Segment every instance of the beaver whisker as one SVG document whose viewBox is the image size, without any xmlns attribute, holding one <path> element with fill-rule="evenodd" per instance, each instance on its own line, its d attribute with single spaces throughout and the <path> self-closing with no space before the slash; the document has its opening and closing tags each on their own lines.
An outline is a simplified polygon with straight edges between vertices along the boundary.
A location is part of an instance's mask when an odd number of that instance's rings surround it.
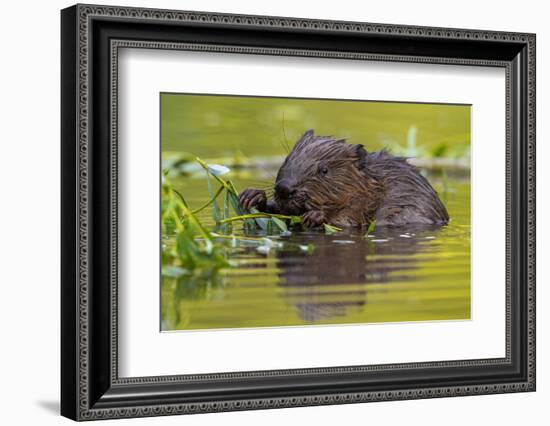
<svg viewBox="0 0 550 426">
<path fill-rule="evenodd" d="M 283 139 L 279 139 L 279 142 L 283 148 L 285 152 L 285 154 L 289 154 L 291 150 L 289 145 L 288 142 Z"/>
</svg>

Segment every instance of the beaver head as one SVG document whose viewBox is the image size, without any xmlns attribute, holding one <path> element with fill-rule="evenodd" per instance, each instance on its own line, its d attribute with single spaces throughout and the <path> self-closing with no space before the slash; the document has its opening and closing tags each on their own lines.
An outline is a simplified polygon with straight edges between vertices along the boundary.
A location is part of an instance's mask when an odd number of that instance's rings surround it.
<svg viewBox="0 0 550 426">
<path fill-rule="evenodd" d="M 364 172 L 367 153 L 362 145 L 349 144 L 343 139 L 335 139 L 329 136 L 315 136 L 312 130 L 308 130 L 303 134 L 285 160 L 278 172 L 274 189 L 274 199 L 280 211 L 285 214 L 300 215 L 310 210 L 320 210 L 324 211 L 337 210 L 347 206 L 352 197 L 368 190 L 365 186 L 365 176 Z"/>
</svg>

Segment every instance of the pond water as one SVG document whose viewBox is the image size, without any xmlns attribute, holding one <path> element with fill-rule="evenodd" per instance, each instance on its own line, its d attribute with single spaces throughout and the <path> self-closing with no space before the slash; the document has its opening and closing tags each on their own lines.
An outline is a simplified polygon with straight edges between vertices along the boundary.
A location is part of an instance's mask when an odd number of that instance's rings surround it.
<svg viewBox="0 0 550 426">
<path fill-rule="evenodd" d="M 444 200 L 451 217 L 450 225 L 439 228 L 430 227 L 378 228 L 367 239 L 357 231 L 346 231 L 328 235 L 323 232 L 293 232 L 279 240 L 314 246 L 311 252 L 300 250 L 274 250 L 259 252 L 255 246 L 236 247 L 229 255 L 237 266 L 203 274 L 176 278 L 162 277 L 161 330 L 185 330 L 365 323 L 405 321 L 457 320 L 470 318 L 470 191 L 469 176 L 456 177 L 444 175 L 440 171 L 427 176 Z M 182 193 L 193 208 L 208 202 L 207 182 L 203 173 L 192 176 L 172 179 L 173 186 Z M 249 171 L 228 175 L 239 190 L 272 182 L 275 171 Z M 206 226 L 214 226 L 210 211 L 206 209 L 200 213 L 200 218 Z M 164 243 L 171 244 L 171 236 L 164 236 Z M 233 233 L 242 234 L 239 226 L 234 226 Z"/>
</svg>

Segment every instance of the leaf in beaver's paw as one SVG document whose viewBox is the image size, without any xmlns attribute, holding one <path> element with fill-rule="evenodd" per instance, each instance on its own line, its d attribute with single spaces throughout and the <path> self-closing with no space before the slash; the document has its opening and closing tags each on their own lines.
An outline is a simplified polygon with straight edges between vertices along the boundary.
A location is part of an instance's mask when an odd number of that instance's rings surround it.
<svg viewBox="0 0 550 426">
<path fill-rule="evenodd" d="M 256 218 L 252 220 L 252 224 L 254 221 L 262 230 L 267 231 L 268 227 L 269 218 Z M 255 207 L 253 207 L 249 209 L 251 214 L 258 214 L 262 213 Z"/>
<path fill-rule="evenodd" d="M 221 176 L 231 171 L 228 167 L 221 165 L 213 164 L 209 164 L 208 167 L 209 172 L 216 176 Z"/>
<path fill-rule="evenodd" d="M 288 229 L 285 222 L 278 218 L 274 217 L 271 218 L 271 219 L 276 225 L 279 229 L 280 231 L 284 232 L 288 231 Z"/>
</svg>

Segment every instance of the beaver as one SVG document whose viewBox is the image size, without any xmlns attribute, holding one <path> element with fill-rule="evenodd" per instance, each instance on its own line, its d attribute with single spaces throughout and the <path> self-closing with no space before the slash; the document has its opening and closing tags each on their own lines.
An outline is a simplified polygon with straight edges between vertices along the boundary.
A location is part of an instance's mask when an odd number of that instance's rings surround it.
<svg viewBox="0 0 550 426">
<path fill-rule="evenodd" d="M 337 139 L 331 136 L 315 136 L 313 130 L 308 130 L 299 139 L 280 167 L 275 182 L 273 199 L 269 201 L 264 190 L 247 188 L 239 194 L 239 201 L 244 208 L 256 207 L 261 212 L 302 216 L 302 224 L 307 228 L 316 228 L 326 223 L 344 228 L 369 226 L 371 222 L 376 221 L 376 226 L 402 226 L 412 224 L 427 224 L 446 225 L 449 220 L 447 210 L 426 178 L 404 157 L 393 156 L 386 150 L 368 153 L 362 144 L 350 144 L 344 139 Z"/>
</svg>

